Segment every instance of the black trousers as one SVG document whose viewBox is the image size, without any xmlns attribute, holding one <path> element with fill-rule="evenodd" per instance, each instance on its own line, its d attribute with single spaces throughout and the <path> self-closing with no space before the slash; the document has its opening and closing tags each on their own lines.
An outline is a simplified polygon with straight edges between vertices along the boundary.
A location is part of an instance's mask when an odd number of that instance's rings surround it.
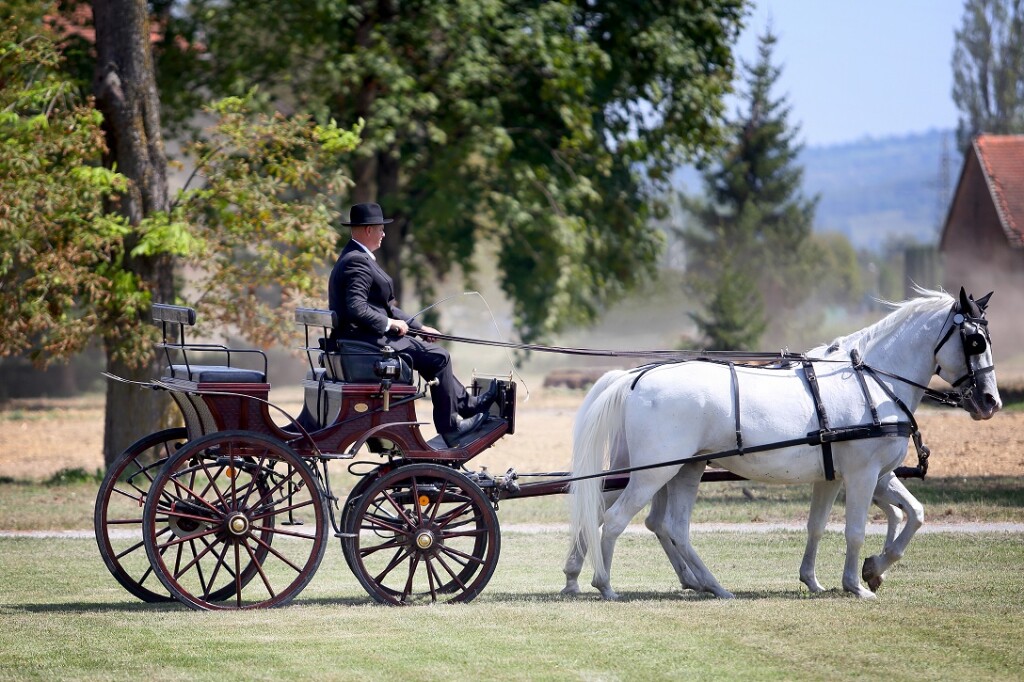
<svg viewBox="0 0 1024 682">
<path fill-rule="evenodd" d="M 456 429 L 456 416 L 471 416 L 473 412 L 473 398 L 469 395 L 461 381 L 454 376 L 449 352 L 439 345 L 408 336 L 388 337 L 388 344 L 395 350 L 411 359 L 413 368 L 428 380 L 437 379 L 438 383 L 431 387 L 431 397 L 433 405 L 433 423 L 440 434 Z"/>
</svg>

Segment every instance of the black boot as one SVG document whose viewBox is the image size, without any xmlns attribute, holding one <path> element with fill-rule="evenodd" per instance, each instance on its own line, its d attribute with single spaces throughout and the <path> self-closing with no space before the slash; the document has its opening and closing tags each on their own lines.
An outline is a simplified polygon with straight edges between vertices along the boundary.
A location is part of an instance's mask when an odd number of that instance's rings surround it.
<svg viewBox="0 0 1024 682">
<path fill-rule="evenodd" d="M 498 384 L 497 379 L 492 379 L 487 390 L 475 398 L 472 408 L 474 412 L 478 414 L 487 413 L 497 397 L 498 393 Z"/>
<path fill-rule="evenodd" d="M 444 441 L 449 447 L 457 447 L 463 439 L 473 431 L 483 424 L 487 418 L 487 414 L 478 414 L 474 416 L 464 419 L 459 419 L 457 425 L 453 430 L 441 434 Z"/>
</svg>

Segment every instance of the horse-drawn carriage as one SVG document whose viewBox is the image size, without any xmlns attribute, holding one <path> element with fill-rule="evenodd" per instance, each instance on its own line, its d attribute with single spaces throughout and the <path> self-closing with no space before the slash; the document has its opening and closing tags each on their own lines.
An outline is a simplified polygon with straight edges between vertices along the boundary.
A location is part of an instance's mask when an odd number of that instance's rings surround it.
<svg viewBox="0 0 1024 682">
<path fill-rule="evenodd" d="M 673 484 L 695 491 L 707 461 L 714 460 L 750 479 L 762 475 L 787 483 L 784 471 L 800 469 L 789 482 L 818 481 L 811 516 L 823 525 L 840 479 L 870 483 L 864 516 L 877 480 L 879 488 L 906 451 L 908 435 L 921 445 L 912 414 L 937 363 L 953 383 L 967 387 L 952 398 L 986 419 L 999 408 L 983 309 L 962 292 L 959 303 L 944 294 L 925 309 L 905 309 L 813 356 L 783 354 L 685 354 L 612 377 L 586 399 L 575 434 L 574 473 L 522 486 L 513 470 L 499 477 L 465 467 L 470 460 L 515 429 L 516 385 L 510 378 L 498 378 L 498 396 L 482 426 L 453 447 L 422 435 L 414 404 L 427 393 L 400 354 L 371 345 L 329 339 L 335 321 L 330 311 L 300 309 L 295 315 L 305 334 L 306 370 L 303 411 L 294 419 L 269 401 L 266 355 L 256 351 L 187 342 L 186 333 L 196 320 L 192 308 L 155 304 L 152 317 L 163 329 L 164 376 L 142 386 L 169 392 L 186 425 L 153 433 L 130 446 L 109 469 L 97 496 L 94 524 L 100 551 L 110 572 L 129 592 L 146 601 L 176 599 L 196 609 L 270 607 L 287 603 L 309 583 L 323 558 L 330 533 L 340 540 L 346 562 L 371 597 L 384 604 L 466 602 L 480 594 L 494 573 L 501 547 L 496 505 L 501 499 L 563 493 L 574 483 L 574 529 L 585 546 L 598 548 L 596 490 L 626 491 L 604 517 L 605 559 L 597 549 L 595 585 L 612 597 L 607 581 L 610 550 L 621 526 L 658 491 L 652 513 L 689 525 L 690 495 L 669 495 Z M 691 443 L 678 459 L 664 459 L 671 443 L 661 440 L 648 452 L 634 452 L 633 427 L 656 439 L 670 436 L 672 411 L 637 427 L 622 405 L 649 386 L 662 392 L 647 405 L 672 396 L 670 372 L 693 372 L 682 378 L 711 396 L 692 416 L 704 435 L 721 430 L 726 439 Z M 688 531 L 670 528 L 662 541 L 683 585 L 726 595 L 688 545 Z M 759 395 L 752 378 L 797 386 L 786 391 L 792 429 L 758 431 L 771 399 Z M 348 469 L 359 476 L 344 502 L 332 492 L 329 463 L 354 459 L 365 448 L 379 460 L 353 462 Z M 892 532 L 876 578 L 902 553 L 917 527 L 908 523 L 897 539 Z M 856 393 L 843 396 L 834 383 L 820 389 L 813 367 L 830 362 L 828 376 L 847 375 Z M 913 341 L 895 356 L 896 367 L 878 361 L 879 339 Z M 857 544 L 844 572 L 844 588 L 861 587 L 849 564 L 860 554 Z M 800 577 L 815 590 L 811 544 Z M 740 376 L 755 393 L 744 393 L 743 418 L 756 414 L 755 424 L 741 425 Z M 888 441 L 872 450 L 888 453 L 885 460 L 859 453 L 869 441 Z M 577 551 L 565 568 L 572 583 L 579 571 Z M 707 387 L 706 375 L 723 373 L 726 380 Z M 257 369 L 242 366 L 241 357 L 256 358 Z M 609 450 L 614 471 L 600 466 Z M 862 409 L 847 409 L 852 398 L 863 400 Z M 818 465 L 808 465 L 808 452 L 818 452 Z M 765 467 L 770 450 L 783 456 Z M 959 331 L 960 348 L 946 343 Z M 480 378 L 474 378 L 472 392 L 480 392 Z M 224 364 L 203 364 L 213 355 Z"/>
<path fill-rule="evenodd" d="M 163 328 L 162 350 L 168 362 L 165 376 L 147 385 L 170 393 L 186 425 L 148 435 L 129 447 L 109 469 L 99 491 L 94 522 L 101 553 L 112 574 L 131 593 L 149 602 L 172 597 L 197 608 L 236 608 L 274 606 L 288 602 L 309 582 L 323 557 L 330 529 L 340 539 L 346 560 L 368 593 L 380 602 L 469 601 L 483 589 L 494 571 L 501 543 L 493 504 L 499 482 L 483 473 L 469 472 L 462 465 L 515 428 L 515 384 L 507 379 L 498 380 L 498 396 L 486 421 L 464 442 L 450 448 L 440 437 L 425 440 L 414 406 L 427 387 L 415 382 L 407 361 L 392 351 L 353 341 L 331 342 L 327 336 L 334 323 L 332 312 L 300 308 L 296 316 L 305 331 L 308 369 L 304 383 L 305 400 L 301 414 L 282 426 L 275 423 L 263 353 L 187 342 L 186 329 L 196 323 L 193 309 L 156 304 L 152 316 Z M 355 458 L 364 447 L 382 459 L 364 471 L 343 504 L 331 491 L 328 463 Z M 224 365 L 197 364 L 196 358 L 219 354 Z M 242 368 L 239 357 L 257 356 L 259 369 Z"/>
</svg>

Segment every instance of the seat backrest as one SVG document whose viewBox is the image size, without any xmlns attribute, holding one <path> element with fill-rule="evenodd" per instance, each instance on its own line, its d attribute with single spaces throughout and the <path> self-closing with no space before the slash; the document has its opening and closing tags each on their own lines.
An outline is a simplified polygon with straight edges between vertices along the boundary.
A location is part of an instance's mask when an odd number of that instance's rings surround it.
<svg viewBox="0 0 1024 682">
<path fill-rule="evenodd" d="M 262 350 L 231 348 L 221 344 L 206 344 L 188 343 L 186 339 L 186 328 L 196 325 L 196 312 L 193 308 L 154 302 L 151 307 L 152 321 L 161 326 L 163 339 L 156 347 L 163 350 L 167 364 L 167 377 L 200 383 L 265 383 L 267 375 L 267 356 Z M 247 357 L 257 356 L 262 362 L 262 370 L 243 368 L 233 364 L 232 355 Z M 203 357 L 225 358 L 225 365 L 197 364 L 196 355 Z"/>
<path fill-rule="evenodd" d="M 381 380 L 374 370 L 376 364 L 384 358 L 383 350 L 374 344 L 359 341 L 338 339 L 332 340 L 321 339 L 321 344 L 326 350 L 325 355 L 328 380 L 358 383 L 380 382 Z M 412 369 L 407 359 L 399 355 L 400 375 L 394 383 L 413 384 Z"/>
</svg>

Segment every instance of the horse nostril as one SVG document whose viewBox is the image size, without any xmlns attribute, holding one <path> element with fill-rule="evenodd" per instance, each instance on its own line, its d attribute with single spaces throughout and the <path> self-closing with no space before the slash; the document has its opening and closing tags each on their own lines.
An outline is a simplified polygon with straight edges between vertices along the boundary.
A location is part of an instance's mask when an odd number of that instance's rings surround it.
<svg viewBox="0 0 1024 682">
<path fill-rule="evenodd" d="M 983 402 L 986 409 L 990 409 L 997 410 L 1001 408 L 1001 401 L 994 396 L 990 393 L 985 393 L 983 397 Z"/>
</svg>

